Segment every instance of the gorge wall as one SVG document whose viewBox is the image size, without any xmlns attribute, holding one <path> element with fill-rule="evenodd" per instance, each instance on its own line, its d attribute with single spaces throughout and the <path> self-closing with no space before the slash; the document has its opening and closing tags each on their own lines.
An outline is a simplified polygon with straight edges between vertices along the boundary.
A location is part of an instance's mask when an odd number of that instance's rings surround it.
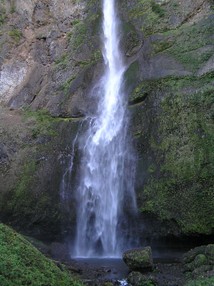
<svg viewBox="0 0 214 286">
<path fill-rule="evenodd" d="M 147 237 L 208 235 L 214 232 L 214 218 L 212 214 L 214 207 L 214 147 L 213 102 L 214 82 L 213 78 L 214 66 L 214 26 L 213 3 L 207 0 L 159 0 L 118 0 L 123 35 L 122 46 L 126 61 L 129 67 L 125 75 L 132 119 L 130 129 L 133 135 L 137 158 L 136 191 L 140 215 L 139 222 L 141 235 Z M 36 237 L 54 240 L 60 239 L 65 230 L 72 234 L 74 230 L 75 220 L 75 202 L 73 194 L 75 186 L 75 181 L 71 184 L 69 197 L 63 207 L 60 198 L 60 188 L 63 172 L 68 163 L 72 148 L 72 142 L 85 115 L 92 112 L 96 102 L 89 95 L 91 85 L 98 77 L 103 68 L 100 43 L 101 1 L 74 1 L 64 0 L 60 2 L 53 0 L 10 1 L 0 0 L 0 150 L 0 219 L 22 231 Z M 78 167 L 78 150 L 75 149 L 74 163 Z"/>
</svg>

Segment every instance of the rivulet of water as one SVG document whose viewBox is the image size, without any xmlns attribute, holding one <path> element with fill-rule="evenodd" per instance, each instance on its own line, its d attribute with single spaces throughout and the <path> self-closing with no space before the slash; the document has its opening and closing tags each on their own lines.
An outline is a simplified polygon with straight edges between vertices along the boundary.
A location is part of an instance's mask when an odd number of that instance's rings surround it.
<svg viewBox="0 0 214 286">
<path fill-rule="evenodd" d="M 123 250 L 129 247 L 129 243 L 131 235 L 129 232 L 130 228 L 130 224 L 127 219 L 126 212 L 133 213 L 136 208 L 134 189 L 134 176 L 135 170 L 133 157 L 130 146 L 130 141 L 127 134 L 128 126 L 127 97 L 123 89 L 124 73 L 126 69 L 120 49 L 120 37 L 118 16 L 117 15 L 114 0 L 103 0 L 103 23 L 102 27 L 103 33 L 102 37 L 103 43 L 103 55 L 105 67 L 104 73 L 97 84 L 99 97 L 97 111 L 93 118 L 88 118 L 88 128 L 84 137 L 84 142 L 81 143 L 82 158 L 80 166 L 80 179 L 77 190 L 77 225 L 76 242 L 74 248 L 74 256 L 79 257 L 120 257 Z"/>
</svg>

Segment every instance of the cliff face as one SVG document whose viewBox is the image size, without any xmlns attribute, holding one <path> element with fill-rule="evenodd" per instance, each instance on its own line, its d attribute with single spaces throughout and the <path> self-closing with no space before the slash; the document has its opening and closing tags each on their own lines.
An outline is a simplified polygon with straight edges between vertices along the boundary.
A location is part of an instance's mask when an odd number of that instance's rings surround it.
<svg viewBox="0 0 214 286">
<path fill-rule="evenodd" d="M 65 103 L 65 91 L 68 85 L 79 71 L 79 67 L 76 63 L 76 59 L 72 59 L 72 45 L 69 44 L 73 34 L 77 30 L 85 16 L 85 4 L 78 1 L 62 1 L 60 4 L 56 1 L 13 1 L 9 6 L 8 1 L 1 1 L 2 8 L 1 45 L 1 95 L 0 99 L 2 104 L 12 109 L 16 109 L 31 106 L 32 110 L 45 108 L 51 112 L 51 114 L 57 116 L 67 112 L 71 109 Z M 66 70 L 66 65 L 69 61 L 70 68 Z"/>
<path fill-rule="evenodd" d="M 213 39 L 214 21 L 212 1 L 172 0 L 159 1 L 147 0 L 119 0 L 118 4 L 122 30 L 122 45 L 128 68 L 125 76 L 132 117 L 131 127 L 138 160 L 136 187 L 139 209 L 141 214 L 140 221 L 143 231 L 142 235 L 165 236 L 169 234 L 178 235 L 213 234 L 214 224 L 212 213 L 214 206 L 213 177 L 214 171 L 213 92 L 214 50 Z M 0 131 L 1 135 L 0 150 L 0 187 L 0 218 L 34 235 L 48 238 L 59 237 L 62 223 L 71 226 L 71 233 L 75 221 L 73 192 L 75 181 L 71 185 L 70 194 L 66 207 L 60 204 L 60 189 L 63 173 L 68 163 L 73 141 L 80 123 L 85 114 L 92 112 L 95 104 L 90 96 L 90 88 L 102 69 L 102 61 L 99 36 L 101 18 L 100 1 L 60 1 L 50 0 L 14 1 L 0 1 L 0 63 L 1 67 L 0 86 Z"/>
<path fill-rule="evenodd" d="M 135 56 L 136 58 L 127 72 L 127 78 L 132 84 L 130 100 L 133 117 L 133 131 L 135 135 L 137 149 L 139 153 L 139 163 L 137 179 L 137 189 L 140 209 L 145 220 L 150 216 L 148 228 L 155 234 L 165 233 L 177 235 L 206 234 L 212 234 L 214 223 L 211 213 L 214 206 L 213 179 L 213 126 L 213 54 L 214 50 L 213 41 L 213 34 L 214 20 L 212 7 L 208 1 L 164 1 L 159 5 L 153 1 L 140 1 L 144 8 L 141 12 L 136 8 L 138 2 L 127 15 L 141 37 L 141 47 Z M 151 223 L 150 218 L 158 219 L 158 223 Z"/>
<path fill-rule="evenodd" d="M 77 104 L 81 107 L 82 90 L 85 84 L 80 87 L 82 80 L 76 83 L 76 88 L 71 97 L 68 93 L 69 86 L 76 74 L 80 73 L 84 74 L 84 69 L 72 53 L 73 47 L 71 43 L 74 39 L 73 36 L 82 25 L 82 21 L 85 17 L 85 4 L 78 1 L 61 1 L 59 6 L 59 1 L 0 1 L 1 16 L 0 59 L 1 70 L 0 79 L 0 131 L 1 135 L 0 152 L 0 170 L 1 174 L 0 183 L 1 189 L 0 193 L 1 199 L 0 207 L 1 219 L 25 231 L 37 236 L 49 239 L 61 234 L 61 224 L 64 218 L 62 209 L 67 210 L 65 206 L 61 207 L 60 200 L 60 188 L 63 172 L 67 165 L 71 151 L 72 141 L 77 132 L 77 121 L 71 118 L 64 119 L 65 116 L 69 117 L 78 115 L 75 110 Z M 74 214 L 68 217 L 67 212 L 65 216 L 69 221 L 68 225 L 74 224 Z M 75 40 L 82 42 L 80 34 Z M 69 207 L 73 214 L 73 201 Z M 76 90 L 80 97 L 75 96 Z"/>
</svg>

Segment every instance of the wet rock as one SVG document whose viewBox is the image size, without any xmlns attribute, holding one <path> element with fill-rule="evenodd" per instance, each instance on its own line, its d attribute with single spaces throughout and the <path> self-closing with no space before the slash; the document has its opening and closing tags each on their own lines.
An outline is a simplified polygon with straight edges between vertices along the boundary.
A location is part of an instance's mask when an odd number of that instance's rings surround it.
<svg viewBox="0 0 214 286">
<path fill-rule="evenodd" d="M 7 103 L 14 94 L 25 79 L 27 74 L 28 67 L 26 63 L 27 62 L 16 61 L 4 64 L 1 68 L 0 75 L 0 103 L 4 103 L 3 104 Z"/>
<path fill-rule="evenodd" d="M 141 57 L 139 63 L 140 61 L 140 66 L 143 67 L 141 71 L 142 77 L 147 80 L 150 79 L 154 79 L 163 78 L 169 76 L 179 76 L 177 77 L 187 76 L 191 75 L 191 73 L 185 69 L 183 65 L 170 56 L 165 54 L 160 54 L 153 57 L 149 58 L 147 58 Z"/>
<path fill-rule="evenodd" d="M 203 265 L 193 270 L 192 273 L 194 277 L 197 277 L 201 275 L 205 275 L 203 274 L 206 273 L 212 270 L 214 268 L 210 265 Z"/>
<path fill-rule="evenodd" d="M 126 251 L 123 255 L 123 259 L 124 261 L 131 270 L 145 271 L 152 270 L 153 266 L 153 261 L 152 256 L 151 247 L 144 247 L 146 248 L 142 248 L 130 250 Z"/>
<path fill-rule="evenodd" d="M 184 263 L 184 271 L 187 272 L 190 277 L 195 278 L 202 276 L 204 276 L 209 277 L 213 275 L 214 267 L 214 244 L 210 244 L 206 246 L 197 247 L 191 250 L 185 254 L 183 259 Z"/>
<path fill-rule="evenodd" d="M 16 96 L 9 101 L 8 105 L 9 105 L 11 109 L 16 109 L 21 107 L 28 106 L 35 98 L 39 92 L 41 87 L 41 83 L 43 79 L 44 74 L 44 70 L 42 66 L 38 64 L 34 64 L 31 68 L 26 75 L 26 84 L 23 84 L 22 88 L 20 88 L 20 92 L 16 94 Z"/>
<path fill-rule="evenodd" d="M 7 162 L 9 158 L 8 153 L 4 144 L 0 143 L 0 164 L 2 164 L 7 163 Z"/>
<path fill-rule="evenodd" d="M 56 242 L 52 243 L 50 248 L 51 254 L 51 256 L 55 259 L 60 259 L 64 261 L 66 261 L 70 259 L 68 246 L 62 243 L 61 243 Z"/>
<path fill-rule="evenodd" d="M 197 247 L 191 250 L 185 254 L 183 258 L 184 264 L 188 264 L 194 262 L 196 267 L 199 265 L 204 264 L 214 264 L 214 244 L 210 244 L 208 245 Z"/>
<path fill-rule="evenodd" d="M 207 246 L 205 250 L 205 254 L 208 259 L 209 263 L 213 265 L 214 265 L 214 244 L 211 244 L 207 245 Z"/>
<path fill-rule="evenodd" d="M 115 285 L 111 282 L 106 282 L 102 285 L 105 286 L 112 286 Z"/>
<path fill-rule="evenodd" d="M 214 71 L 214 56 L 212 56 L 199 70 L 197 74 L 199 76 L 201 76 L 207 73 L 212 72 Z"/>
<path fill-rule="evenodd" d="M 131 272 L 128 277 L 128 282 L 133 286 L 146 286 L 150 285 L 148 286 L 153 286 L 157 285 L 154 280 L 153 278 L 149 278 L 142 274 L 143 273 L 137 272 Z"/>
</svg>

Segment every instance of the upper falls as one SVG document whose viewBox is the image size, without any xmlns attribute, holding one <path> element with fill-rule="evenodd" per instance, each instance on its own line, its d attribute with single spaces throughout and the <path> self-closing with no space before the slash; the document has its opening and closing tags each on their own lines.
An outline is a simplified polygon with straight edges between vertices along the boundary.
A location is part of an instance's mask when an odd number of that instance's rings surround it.
<svg viewBox="0 0 214 286">
<path fill-rule="evenodd" d="M 98 99 L 98 104 L 96 112 L 93 116 L 88 118 L 88 128 L 80 142 L 80 147 L 82 155 L 80 167 L 80 177 L 78 187 L 76 191 L 78 209 L 77 210 L 77 229 L 74 255 L 78 257 L 120 257 L 123 250 L 130 246 L 130 224 L 126 215 L 128 209 L 129 214 L 135 211 L 136 207 L 134 188 L 134 177 L 135 173 L 134 158 L 131 150 L 129 137 L 127 132 L 128 128 L 127 96 L 124 91 L 124 73 L 126 69 L 120 49 L 120 37 L 118 17 L 115 8 L 114 0 L 103 0 L 103 22 L 102 27 L 103 55 L 105 66 L 104 73 L 96 84 L 96 95 Z"/>
</svg>

